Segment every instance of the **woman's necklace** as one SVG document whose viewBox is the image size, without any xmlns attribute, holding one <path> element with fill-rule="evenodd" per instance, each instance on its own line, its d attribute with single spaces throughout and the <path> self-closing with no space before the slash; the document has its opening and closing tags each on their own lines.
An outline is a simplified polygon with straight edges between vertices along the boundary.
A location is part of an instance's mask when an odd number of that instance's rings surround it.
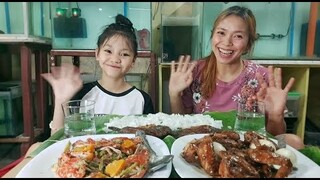
<svg viewBox="0 0 320 180">
<path fill-rule="evenodd" d="M 226 72 L 222 73 L 218 72 L 218 79 L 221 81 L 226 82 L 230 82 L 237 78 L 238 76 L 239 78 L 239 76 L 245 68 L 244 62 L 241 59 L 239 68 L 235 69 L 236 70 L 230 73 L 224 73 Z"/>
</svg>

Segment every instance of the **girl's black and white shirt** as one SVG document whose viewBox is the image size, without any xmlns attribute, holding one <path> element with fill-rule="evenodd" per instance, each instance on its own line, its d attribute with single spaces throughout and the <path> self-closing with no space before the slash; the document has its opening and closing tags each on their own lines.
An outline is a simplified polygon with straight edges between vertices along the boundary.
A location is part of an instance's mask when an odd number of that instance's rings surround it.
<svg viewBox="0 0 320 180">
<path fill-rule="evenodd" d="M 145 114 L 154 113 L 154 109 L 150 95 L 134 86 L 126 91 L 119 93 L 113 93 L 105 89 L 96 81 L 84 84 L 83 88 L 79 91 L 73 99 L 91 100 L 95 100 L 95 114 L 109 114 L 124 115 Z"/>
</svg>

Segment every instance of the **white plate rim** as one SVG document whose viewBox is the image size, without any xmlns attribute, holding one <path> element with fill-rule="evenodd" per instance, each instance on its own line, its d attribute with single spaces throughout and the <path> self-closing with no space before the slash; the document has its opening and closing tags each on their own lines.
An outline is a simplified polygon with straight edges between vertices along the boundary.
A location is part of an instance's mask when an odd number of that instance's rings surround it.
<svg viewBox="0 0 320 180">
<path fill-rule="evenodd" d="M 187 143 L 191 141 L 193 139 L 198 139 L 209 134 L 191 134 L 193 135 L 189 135 L 183 136 L 175 140 L 172 145 L 171 150 L 171 154 L 174 155 L 173 164 L 173 166 L 177 174 L 182 178 L 212 178 L 212 177 L 205 173 L 203 169 L 197 168 L 197 167 L 186 162 L 180 155 L 180 154 Z M 287 145 L 287 148 L 291 150 L 296 154 L 297 158 L 297 164 L 298 170 L 293 173 L 294 174 L 289 175 L 289 178 L 313 178 L 320 177 L 320 168 L 317 164 L 307 157 L 300 152 L 289 145 Z M 275 141 L 277 140 L 271 139 Z"/>
<path fill-rule="evenodd" d="M 98 139 L 104 138 L 109 139 L 116 137 L 127 137 L 131 138 L 136 136 L 133 134 L 100 134 L 98 135 L 90 135 L 80 136 L 64 139 L 57 142 L 51 145 L 42 151 L 33 158 L 20 170 L 16 176 L 16 178 L 38 178 L 42 177 L 49 178 L 57 178 L 54 173 L 51 169 L 51 166 L 57 161 L 57 157 L 62 153 L 67 142 L 69 141 L 72 143 L 79 139 L 86 140 L 87 138 Z M 170 153 L 169 149 L 163 140 L 155 136 L 147 135 L 147 139 L 150 145 L 155 152 L 159 155 L 169 155 Z M 168 162 L 167 166 L 155 172 L 148 174 L 146 174 L 145 178 L 167 178 L 170 176 L 172 168 L 172 162 Z"/>
</svg>

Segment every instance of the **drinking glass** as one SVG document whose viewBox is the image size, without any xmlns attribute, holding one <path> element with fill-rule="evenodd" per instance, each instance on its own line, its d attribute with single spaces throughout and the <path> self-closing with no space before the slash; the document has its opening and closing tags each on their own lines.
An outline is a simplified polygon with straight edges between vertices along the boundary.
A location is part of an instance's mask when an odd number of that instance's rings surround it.
<svg viewBox="0 0 320 180">
<path fill-rule="evenodd" d="M 96 129 L 94 117 L 94 111 L 95 101 L 87 100 L 73 100 L 62 104 L 62 106 L 64 114 L 64 133 L 67 138 L 76 136 L 87 135 L 96 134 Z"/>
<path fill-rule="evenodd" d="M 265 135 L 266 135 L 266 131 L 265 124 L 266 123 L 265 118 L 265 106 L 263 102 L 254 102 L 253 104 L 249 105 L 242 103 L 239 102 L 238 105 L 235 123 L 234 130 L 243 133 L 247 131 L 254 131 L 260 134 Z"/>
</svg>

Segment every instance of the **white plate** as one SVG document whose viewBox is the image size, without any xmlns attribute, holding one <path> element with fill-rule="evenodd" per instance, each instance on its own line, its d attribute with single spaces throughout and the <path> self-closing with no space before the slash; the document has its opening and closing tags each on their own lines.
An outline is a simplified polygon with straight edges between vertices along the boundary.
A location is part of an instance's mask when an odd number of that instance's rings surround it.
<svg viewBox="0 0 320 180">
<path fill-rule="evenodd" d="M 196 139 L 202 138 L 202 137 L 207 134 L 196 134 L 192 135 L 188 135 L 181 137 L 174 141 L 174 142 L 171 148 L 171 154 L 174 155 L 173 164 L 174 168 L 178 175 L 182 178 L 212 178 L 212 177 L 205 173 L 205 171 L 185 161 L 180 155 L 183 149 L 191 140 Z M 293 171 L 289 176 L 291 178 L 313 178 L 320 177 L 320 166 L 319 166 L 314 162 L 304 155 L 295 149 L 288 145 L 287 144 L 287 148 L 291 150 L 296 154 L 297 158 L 297 167 L 298 169 Z"/>
<path fill-rule="evenodd" d="M 116 137 L 127 137 L 131 138 L 136 136 L 133 134 L 106 134 L 104 135 L 92 135 L 75 137 L 62 140 L 55 143 L 42 151 L 36 156 L 27 164 L 23 167 L 16 177 L 19 178 L 52 178 L 57 177 L 51 169 L 52 165 L 57 162 L 58 159 L 62 153 L 68 141 L 72 143 L 79 139 L 86 140 L 90 137 L 97 140 L 103 138 L 110 139 Z M 166 144 L 160 139 L 156 137 L 147 135 L 147 139 L 150 145 L 155 152 L 159 155 L 166 155 L 170 154 L 169 150 Z M 152 173 L 145 176 L 147 178 L 169 178 L 172 168 L 172 161 L 167 166 L 157 171 Z"/>
</svg>

